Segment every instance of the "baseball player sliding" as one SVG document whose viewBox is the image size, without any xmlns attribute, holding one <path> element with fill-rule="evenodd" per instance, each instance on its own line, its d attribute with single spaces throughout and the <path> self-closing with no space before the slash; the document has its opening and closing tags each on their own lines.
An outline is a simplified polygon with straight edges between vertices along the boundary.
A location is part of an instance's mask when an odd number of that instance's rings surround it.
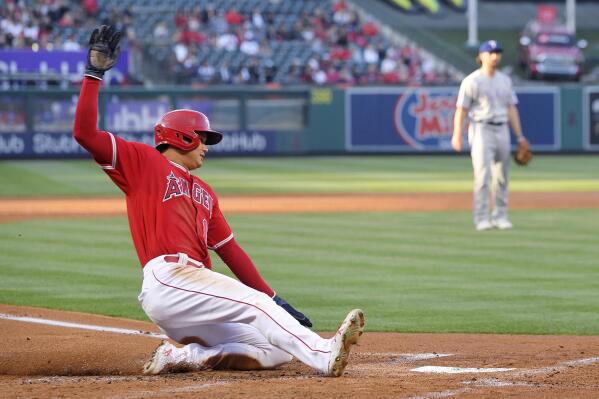
<svg viewBox="0 0 599 399">
<path fill-rule="evenodd" d="M 463 79 L 460 87 L 457 101 L 452 142 L 453 149 L 458 152 L 462 150 L 462 132 L 467 112 L 470 119 L 469 138 L 474 176 L 474 222 L 476 230 L 483 231 L 496 227 L 503 230 L 513 228 L 508 218 L 508 189 L 510 158 L 510 135 L 507 123 L 509 122 L 519 142 L 526 142 L 522 130 L 518 111 L 516 107 L 517 101 L 510 78 L 497 69 L 501 59 L 502 48 L 497 41 L 492 40 L 483 43 L 479 49 L 478 61 L 481 67 Z M 495 195 L 495 210 L 489 215 L 489 187 L 492 176 Z"/>
<path fill-rule="evenodd" d="M 148 317 L 162 329 L 169 338 L 185 346 L 179 347 L 163 341 L 143 368 L 145 374 L 206 369 L 232 369 L 245 370 L 274 368 L 295 358 L 325 375 L 340 376 L 346 366 L 351 348 L 363 333 L 364 315 L 360 309 L 350 311 L 332 339 L 324 339 L 309 329 L 312 322 L 274 292 L 263 279 L 250 258 L 238 244 L 219 206 L 218 198 L 210 186 L 189 172 L 202 166 L 209 146 L 221 141 L 223 134 L 211 128 L 207 116 L 192 110 L 174 110 L 164 115 L 155 126 L 155 148 L 139 143 L 126 141 L 109 132 L 97 130 L 98 96 L 103 74 L 117 62 L 121 34 L 112 27 L 102 26 L 92 31 L 88 61 L 75 116 L 74 137 L 94 158 L 104 171 L 125 194 L 131 234 L 143 271 L 143 282 L 139 300 Z M 240 281 L 212 271 L 208 249 L 215 251 Z"/>
</svg>

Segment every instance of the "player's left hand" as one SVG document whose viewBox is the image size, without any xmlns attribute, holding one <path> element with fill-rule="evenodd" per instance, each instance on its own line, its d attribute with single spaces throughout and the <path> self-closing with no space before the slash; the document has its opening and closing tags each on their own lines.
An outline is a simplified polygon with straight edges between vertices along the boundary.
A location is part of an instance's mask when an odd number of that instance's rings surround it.
<svg viewBox="0 0 599 399">
<path fill-rule="evenodd" d="M 113 26 L 102 25 L 94 29 L 90 37 L 89 44 L 89 49 L 86 68 L 85 75 L 93 77 L 97 79 L 102 80 L 104 73 L 116 64 L 120 51 L 119 43 L 122 36 L 122 32 L 115 29 Z"/>
<path fill-rule="evenodd" d="M 304 314 L 297 310 L 284 299 L 276 294 L 273 298 L 276 304 L 280 306 L 296 319 L 302 325 L 309 328 L 313 325 L 312 323 Z"/>
</svg>

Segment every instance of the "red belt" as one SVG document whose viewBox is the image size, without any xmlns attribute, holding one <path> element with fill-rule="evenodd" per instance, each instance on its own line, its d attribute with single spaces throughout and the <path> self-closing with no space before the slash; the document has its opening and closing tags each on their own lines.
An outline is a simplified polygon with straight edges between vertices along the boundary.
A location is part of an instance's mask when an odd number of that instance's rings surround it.
<svg viewBox="0 0 599 399">
<path fill-rule="evenodd" d="M 184 263 L 180 262 L 180 257 L 177 255 L 167 255 L 163 258 L 165 262 L 174 263 L 178 263 L 198 268 L 203 268 L 205 267 L 202 262 L 201 262 L 188 258 L 186 262 Z"/>
</svg>

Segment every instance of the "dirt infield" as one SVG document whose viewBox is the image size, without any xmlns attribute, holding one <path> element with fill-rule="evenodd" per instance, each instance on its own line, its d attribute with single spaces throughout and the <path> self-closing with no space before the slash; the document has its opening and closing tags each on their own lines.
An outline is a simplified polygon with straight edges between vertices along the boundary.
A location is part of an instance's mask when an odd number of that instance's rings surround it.
<svg viewBox="0 0 599 399">
<path fill-rule="evenodd" d="M 242 213 L 342 212 L 389 211 L 423 211 L 468 210 L 472 208 L 472 193 L 405 193 L 403 194 L 339 194 L 307 195 L 263 195 L 223 196 L 218 199 L 225 214 Z M 0 221 L 6 221 L 39 217 L 69 217 L 126 215 L 126 208 L 124 197 L 116 198 L 70 198 L 10 199 L 0 199 Z M 510 194 L 510 209 L 559 208 L 599 208 L 599 192 L 516 192 Z"/>
<path fill-rule="evenodd" d="M 0 398 L 15 398 L 198 398 L 282 398 L 295 397 L 324 399 L 348 396 L 355 398 L 486 398 L 507 397 L 530 398 L 597 397 L 599 390 L 599 337 L 451 334 L 368 333 L 368 313 L 366 331 L 361 343 L 353 353 L 345 375 L 338 379 L 322 377 L 296 360 L 276 370 L 247 372 L 225 371 L 209 371 L 148 377 L 141 375 L 141 367 L 160 340 L 143 332 L 159 332 L 150 323 L 86 314 L 0 305 L 0 335 L 3 339 L 0 355 Z M 220 201 L 225 213 L 279 212 L 323 212 L 471 210 L 471 193 L 438 194 L 437 193 L 377 195 L 223 196 Z M 69 217 L 125 215 L 124 199 L 99 199 L 72 199 L 0 200 L 0 222 L 41 217 Z M 511 193 L 511 209 L 552 208 L 599 208 L 599 192 L 581 193 Z M 6 315 L 127 329 L 142 333 L 133 335 L 35 323 L 9 319 Z M 457 374 L 440 373 L 440 371 L 461 371 Z M 489 367 L 508 370 L 490 372 Z M 434 368 L 414 370 L 427 366 Z"/>
<path fill-rule="evenodd" d="M 247 372 L 227 371 L 206 371 L 150 377 L 140 375 L 142 365 L 160 340 L 146 335 L 128 335 L 38 324 L 0 318 L 3 346 L 0 356 L 0 398 L 96 398 L 195 398 L 199 397 L 254 398 L 336 398 L 349 393 L 356 398 L 432 398 L 449 397 L 472 398 L 513 397 L 530 398 L 595 397 L 599 391 L 599 337 L 482 335 L 466 334 L 399 334 L 366 332 L 361 343 L 353 352 L 345 375 L 340 378 L 323 377 L 295 360 L 277 370 Z M 157 332 L 156 328 L 149 323 L 86 314 L 0 305 L 0 314 L 22 316 L 109 327 Z M 460 374 L 421 373 L 413 369 L 425 366 L 437 366 L 471 368 L 506 368 L 512 370 L 484 373 L 471 371 Z"/>
</svg>

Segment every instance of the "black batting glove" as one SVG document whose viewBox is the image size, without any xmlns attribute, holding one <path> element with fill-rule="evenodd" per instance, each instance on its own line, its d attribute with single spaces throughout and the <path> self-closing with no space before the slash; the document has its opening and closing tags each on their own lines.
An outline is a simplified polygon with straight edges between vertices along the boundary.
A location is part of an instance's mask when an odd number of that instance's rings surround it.
<svg viewBox="0 0 599 399">
<path fill-rule="evenodd" d="M 273 298 L 274 302 L 285 310 L 292 316 L 302 325 L 309 328 L 313 326 L 312 322 L 307 318 L 304 314 L 297 310 L 281 297 L 276 294 Z"/>
<path fill-rule="evenodd" d="M 122 36 L 122 32 L 115 29 L 113 26 L 102 25 L 94 29 L 90 37 L 89 46 L 85 76 L 89 76 L 101 80 L 105 72 L 114 66 L 118 59 L 120 51 L 119 43 Z"/>
</svg>

